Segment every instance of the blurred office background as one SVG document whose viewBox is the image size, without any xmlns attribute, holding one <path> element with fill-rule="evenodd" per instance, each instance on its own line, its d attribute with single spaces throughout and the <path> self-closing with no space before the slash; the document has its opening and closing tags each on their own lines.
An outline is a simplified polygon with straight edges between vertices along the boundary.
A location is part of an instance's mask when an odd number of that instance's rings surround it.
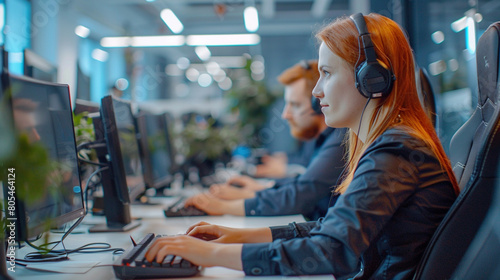
<svg viewBox="0 0 500 280">
<path fill-rule="evenodd" d="M 358 12 L 377 12 L 393 19 L 406 29 L 419 66 L 428 72 L 438 105 L 439 134 L 446 149 L 451 136 L 470 114 L 477 95 L 475 42 L 491 23 L 500 20 L 500 1 L 494 0 L 237 0 L 0 0 L 0 27 L 2 31 L 1 42 L 9 53 L 9 71 L 24 75 L 28 58 L 30 53 L 45 62 L 46 67 L 41 67 L 39 75 L 57 82 L 69 84 L 73 101 L 77 98 L 97 102 L 115 85 L 123 91 L 123 98 L 132 100 L 138 107 L 157 113 L 168 112 L 177 117 L 191 113 L 209 115 L 218 120 L 223 120 L 240 106 L 249 106 L 252 102 L 265 108 L 265 129 L 259 130 L 260 144 L 272 151 L 295 149 L 294 141 L 288 136 L 286 123 L 280 117 L 283 104 L 281 96 L 282 88 L 276 80 L 277 75 L 300 60 L 317 58 L 317 42 L 312 33 L 333 18 Z M 231 34 L 243 36 L 235 39 L 219 37 Z M 196 35 L 220 35 L 213 39 Z M 179 22 L 170 22 L 175 17 Z"/>
</svg>

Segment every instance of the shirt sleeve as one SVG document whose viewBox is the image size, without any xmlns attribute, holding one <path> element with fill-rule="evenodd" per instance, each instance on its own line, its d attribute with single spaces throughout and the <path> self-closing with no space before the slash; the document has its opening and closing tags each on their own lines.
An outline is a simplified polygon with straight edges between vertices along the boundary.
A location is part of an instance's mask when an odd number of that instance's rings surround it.
<svg viewBox="0 0 500 280">
<path fill-rule="evenodd" d="M 339 197 L 335 205 L 329 209 L 326 217 L 308 231 L 308 236 L 293 238 L 293 229 L 283 230 L 280 234 L 277 229 L 273 229 L 273 237 L 280 237 L 271 243 L 251 244 L 244 244 L 242 252 L 243 269 L 247 275 L 294 275 L 331 274 L 340 279 L 346 276 L 352 276 L 359 271 L 361 264 L 360 260 L 361 256 L 378 236 L 399 207 L 415 192 L 418 184 L 418 169 L 415 163 L 413 151 L 393 143 L 380 143 L 373 149 L 368 148 L 359 163 L 353 179 L 346 192 Z"/>
<path fill-rule="evenodd" d="M 328 203 L 334 186 L 344 166 L 343 158 L 344 154 L 344 148 L 342 144 L 344 134 L 344 130 L 338 129 L 332 133 L 322 146 L 307 169 L 305 173 L 297 177 L 293 180 L 284 181 L 279 181 L 279 185 L 274 187 L 257 192 L 255 197 L 250 199 L 245 199 L 245 212 L 246 216 L 267 216 L 284 215 L 303 214 L 307 219 L 315 220 L 325 215 L 328 208 Z"/>
<path fill-rule="evenodd" d="M 309 231 L 317 225 L 318 221 L 311 221 L 313 222 L 297 223 L 293 222 L 286 226 L 278 226 L 270 227 L 272 235 L 273 240 L 282 239 L 286 239 L 286 240 L 294 238 L 301 237 L 309 236 Z"/>
</svg>

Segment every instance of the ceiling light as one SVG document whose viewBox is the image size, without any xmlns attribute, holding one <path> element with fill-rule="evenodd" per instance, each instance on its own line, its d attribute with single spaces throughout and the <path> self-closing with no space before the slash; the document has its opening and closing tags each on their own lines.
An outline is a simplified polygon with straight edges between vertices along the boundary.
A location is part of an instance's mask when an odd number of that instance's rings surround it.
<svg viewBox="0 0 500 280">
<path fill-rule="evenodd" d="M 227 76 L 224 70 L 220 69 L 215 73 L 213 74 L 213 78 L 216 82 L 220 82 L 219 83 L 223 81 Z"/>
<path fill-rule="evenodd" d="M 450 59 L 448 62 L 448 66 L 451 71 L 453 71 L 453 72 L 458 70 L 459 66 L 459 64 L 458 60 L 454 59 Z"/>
<path fill-rule="evenodd" d="M 107 52 L 100 49 L 94 49 L 92 52 L 92 58 L 94 58 L 96 60 L 103 62 L 107 61 L 108 57 L 108 53 Z"/>
<path fill-rule="evenodd" d="M 106 47 L 128 47 L 131 45 L 132 37 L 105 37 L 100 40 L 100 42 L 101 46 Z"/>
<path fill-rule="evenodd" d="M 433 33 L 432 33 L 431 37 L 434 43 L 436 44 L 440 44 L 444 41 L 445 37 L 443 32 L 441 31 L 437 31 Z"/>
<path fill-rule="evenodd" d="M 190 60 L 188 58 L 184 57 L 179 57 L 181 58 L 178 58 L 176 63 L 178 68 L 182 70 L 186 70 L 190 65 Z"/>
<path fill-rule="evenodd" d="M 208 60 L 211 56 L 211 53 L 209 49 L 205 46 L 197 46 L 195 49 L 196 56 L 197 55 L 200 59 L 200 60 L 204 61 Z"/>
<path fill-rule="evenodd" d="M 246 66 L 247 61 L 246 57 L 242 56 L 212 56 L 210 60 L 218 63 L 220 67 L 225 68 L 242 68 Z"/>
<path fill-rule="evenodd" d="M 220 67 L 216 62 L 212 61 L 210 63 L 209 61 L 206 65 L 207 72 L 212 75 L 216 74 L 221 68 Z"/>
<path fill-rule="evenodd" d="M 212 78 L 209 74 L 205 73 L 202 73 L 198 78 L 198 84 L 202 87 L 207 87 L 211 85 L 212 83 Z"/>
<path fill-rule="evenodd" d="M 264 71 L 265 67 L 263 62 L 261 61 L 253 61 L 251 64 L 250 68 L 252 72 L 253 73 L 258 74 L 262 74 Z"/>
<path fill-rule="evenodd" d="M 131 46 L 136 47 L 154 47 L 177 46 L 182 46 L 184 43 L 184 36 L 174 35 L 170 35 L 172 36 L 138 36 L 132 37 L 132 41 Z"/>
<path fill-rule="evenodd" d="M 183 25 L 171 9 L 166 9 L 162 10 L 160 15 L 162 19 L 169 28 L 173 33 L 177 34 L 183 31 Z"/>
<path fill-rule="evenodd" d="M 245 8 L 244 13 L 244 22 L 246 30 L 250 32 L 255 32 L 259 29 L 259 24 L 258 13 L 256 8 L 252 6 L 249 6 Z"/>
<path fill-rule="evenodd" d="M 470 17 L 468 17 L 467 20 L 466 40 L 466 47 L 470 54 L 471 54 L 475 53 L 476 49 L 476 42 L 475 21 Z"/>
<path fill-rule="evenodd" d="M 256 45 L 260 43 L 260 36 L 256 34 L 226 34 L 222 35 L 191 35 L 187 36 L 186 41 L 187 45 L 194 46 L 221 46 L 244 45 Z"/>
<path fill-rule="evenodd" d="M 474 14 L 474 17 L 475 21 L 479 23 L 480 22 L 484 19 L 483 18 L 482 14 L 478 13 Z"/>
<path fill-rule="evenodd" d="M 224 80 L 218 83 L 219 87 L 223 90 L 227 90 L 231 89 L 232 85 L 232 82 L 230 78 L 228 77 L 227 76 Z"/>
<path fill-rule="evenodd" d="M 126 90 L 128 88 L 129 84 L 128 80 L 124 78 L 120 78 L 116 80 L 115 84 L 116 88 L 117 88 L 122 91 Z"/>
<path fill-rule="evenodd" d="M 467 17 L 463 17 L 455 21 L 451 24 L 451 27 L 453 31 L 458 32 L 462 30 L 466 27 L 467 27 Z"/>
<path fill-rule="evenodd" d="M 256 34 L 225 34 L 217 35 L 214 34 L 210 35 L 190 35 L 186 37 L 181 35 L 151 36 L 134 36 L 112 37 L 103 37 L 100 42 L 102 47 L 162 47 L 181 46 L 185 44 L 192 46 L 225 46 L 248 45 L 256 45 L 260 43 L 260 36 Z"/>
<path fill-rule="evenodd" d="M 122 37 L 105 37 L 101 39 L 101 45 L 104 47 L 157 47 L 161 47 L 182 46 L 184 43 L 184 36 L 178 35 L 171 35 L 169 36 L 144 36 Z"/>
<path fill-rule="evenodd" d="M 189 81 L 194 82 L 198 80 L 198 78 L 200 75 L 199 71 L 191 67 L 186 72 L 186 76 Z"/>
<path fill-rule="evenodd" d="M 75 29 L 75 31 L 74 31 L 76 35 L 82 38 L 86 38 L 88 37 L 90 33 L 90 29 L 87 28 L 87 27 L 80 25 L 78 25 Z"/>
<path fill-rule="evenodd" d="M 438 75 L 446 71 L 447 68 L 446 63 L 444 60 L 439 60 L 429 64 L 429 66 L 428 66 L 430 74 L 434 76 Z"/>
</svg>

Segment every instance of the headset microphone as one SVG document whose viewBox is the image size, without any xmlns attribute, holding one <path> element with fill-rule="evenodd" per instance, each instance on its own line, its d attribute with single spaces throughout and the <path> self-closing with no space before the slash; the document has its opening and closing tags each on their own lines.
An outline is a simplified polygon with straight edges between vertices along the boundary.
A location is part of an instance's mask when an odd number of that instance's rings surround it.
<svg viewBox="0 0 500 280">
<path fill-rule="evenodd" d="M 314 112 L 314 114 L 318 115 L 322 114 L 321 106 L 320 104 L 320 100 L 317 98 L 313 96 L 312 95 L 311 102 L 312 108 Z"/>
</svg>

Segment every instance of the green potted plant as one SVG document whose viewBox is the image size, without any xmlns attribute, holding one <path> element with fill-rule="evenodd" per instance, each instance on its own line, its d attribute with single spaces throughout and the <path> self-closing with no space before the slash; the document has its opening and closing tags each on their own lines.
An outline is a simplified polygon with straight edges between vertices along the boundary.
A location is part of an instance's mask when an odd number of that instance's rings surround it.
<svg viewBox="0 0 500 280">
<path fill-rule="evenodd" d="M 16 134 L 12 125 L 12 116 L 6 98 L 0 102 L 0 128 L 1 132 L 0 137 L 0 179 L 3 188 L 5 200 L 0 202 L 5 210 L 6 215 L 1 217 L 2 224 L 5 228 L 12 221 L 8 218 L 14 218 L 17 204 L 20 199 L 27 205 L 46 195 L 51 185 L 57 185 L 61 178 L 61 173 L 57 172 L 61 166 L 57 163 L 51 160 L 45 148 L 39 143 L 30 141 L 26 134 Z M 0 259 L 5 260 L 5 245 L 8 250 L 14 251 L 15 231 L 9 232 L 8 236 L 5 232 L 0 232 Z M 10 279 L 7 270 L 13 270 L 13 262 L 9 262 L 9 269 L 3 260 L 0 264 L 0 278 L 5 279 Z M 36 185 L 41 187 L 27 189 L 28 185 Z M 48 230 L 50 227 L 50 220 L 45 224 Z M 45 235 L 46 241 L 48 240 L 48 235 Z"/>
<path fill-rule="evenodd" d="M 189 121 L 181 132 L 179 136 L 182 140 L 183 145 L 181 150 L 186 159 L 187 164 L 197 166 L 201 177 L 211 174 L 217 161 L 224 162 L 229 160 L 232 151 L 239 142 L 241 138 L 237 129 L 232 125 L 215 125 L 215 120 L 211 119 L 201 122 L 196 122 L 194 118 Z"/>
<path fill-rule="evenodd" d="M 235 80 L 233 88 L 224 95 L 228 102 L 230 112 L 237 115 L 238 119 L 237 125 L 240 132 L 247 145 L 257 147 L 262 145 L 258 136 L 260 131 L 264 126 L 268 119 L 269 110 L 271 106 L 280 96 L 281 92 L 269 90 L 266 84 L 263 80 L 254 80 L 252 73 L 251 66 L 254 61 L 251 59 L 247 59 L 244 75 Z"/>
</svg>

